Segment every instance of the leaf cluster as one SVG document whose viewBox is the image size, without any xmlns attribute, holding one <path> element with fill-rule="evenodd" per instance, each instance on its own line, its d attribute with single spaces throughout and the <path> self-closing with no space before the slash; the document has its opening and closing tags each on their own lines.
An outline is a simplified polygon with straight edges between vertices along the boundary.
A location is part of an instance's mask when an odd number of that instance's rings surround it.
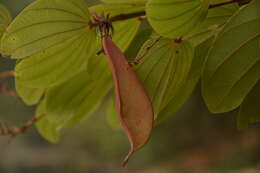
<svg viewBox="0 0 260 173">
<path fill-rule="evenodd" d="M 110 34 L 113 41 L 126 56 L 144 87 L 151 101 L 154 111 L 154 121 L 158 124 L 169 116 L 174 115 L 182 106 L 192 93 L 196 85 L 201 81 L 201 89 L 203 98 L 210 112 L 215 113 L 228 112 L 240 107 L 238 119 L 238 127 L 243 128 L 249 124 L 260 120 L 259 101 L 260 51 L 260 0 L 253 0 L 244 4 L 237 0 L 232 1 L 218 0 L 118 0 L 103 0 L 103 3 L 88 8 L 84 0 L 37 0 L 28 6 L 13 20 L 6 8 L 0 5 L 0 54 L 16 59 L 15 74 L 16 90 L 24 102 L 28 105 L 38 104 L 37 116 L 45 115 L 36 125 L 40 134 L 51 142 L 58 142 L 62 129 L 81 122 L 94 112 L 108 95 L 107 118 L 109 123 L 118 130 L 120 121 L 116 118 L 114 95 L 110 93 L 113 87 L 112 74 L 104 54 L 97 54 L 102 48 L 101 42 L 102 34 L 97 27 L 92 25 L 95 21 L 93 15 L 102 16 L 109 16 L 113 29 Z"/>
</svg>

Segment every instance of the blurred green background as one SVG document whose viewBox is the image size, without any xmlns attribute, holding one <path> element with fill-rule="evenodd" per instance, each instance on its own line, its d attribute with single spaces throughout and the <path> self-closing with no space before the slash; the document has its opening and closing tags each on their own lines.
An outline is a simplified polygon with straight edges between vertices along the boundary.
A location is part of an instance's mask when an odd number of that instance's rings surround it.
<svg viewBox="0 0 260 173">
<path fill-rule="evenodd" d="M 225 114 L 213 115 L 209 113 L 202 100 L 199 88 L 198 86 L 191 98 L 179 112 L 155 128 L 150 142 L 132 158 L 126 168 L 121 167 L 120 162 L 127 152 L 129 147 L 127 140 L 122 131 L 113 129 L 107 124 L 105 114 L 106 102 L 101 106 L 97 112 L 84 122 L 77 126 L 66 130 L 61 141 L 57 144 L 53 144 L 49 143 L 42 138 L 33 127 L 24 134 L 12 139 L 8 137 L 0 137 L 0 173 L 256 173 L 260 172 L 260 127 L 256 125 L 248 129 L 241 131 L 236 129 L 236 119 L 237 111 Z M 4 95 L 0 95 L 0 120 L 11 127 L 19 125 L 33 117 L 35 108 L 26 106 L 19 100 Z M 4 4 L 11 11 L 14 16 L 34 0 L 0 0 L 0 3 Z M 14 69 L 14 61 L 1 57 L 0 60 L 0 72 Z M 13 79 L 7 80 L 12 88 L 13 86 Z M 96 3 L 90 0 L 89 5 Z"/>
</svg>

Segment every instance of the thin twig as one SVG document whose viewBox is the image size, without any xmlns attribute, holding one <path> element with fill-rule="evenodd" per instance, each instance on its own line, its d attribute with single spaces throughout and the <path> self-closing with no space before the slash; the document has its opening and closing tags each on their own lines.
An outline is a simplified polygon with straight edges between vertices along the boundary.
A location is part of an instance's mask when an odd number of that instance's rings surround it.
<svg viewBox="0 0 260 173">
<path fill-rule="evenodd" d="M 13 77 L 14 75 L 14 71 L 7 71 L 5 72 L 1 72 L 0 75 L 0 79 L 2 80 L 9 77 Z"/>
<path fill-rule="evenodd" d="M 133 18 L 137 18 L 143 16 L 147 15 L 146 14 L 145 11 L 140 11 L 140 12 L 125 14 L 121 14 L 110 18 L 110 21 L 113 22 L 124 20 L 130 19 Z"/>
<path fill-rule="evenodd" d="M 41 119 L 44 115 L 39 115 L 41 116 L 36 116 L 32 119 L 23 124 L 22 126 L 14 128 L 15 129 L 10 129 L 5 126 L 7 125 L 4 125 L 1 121 L 0 124 L 0 135 L 3 136 L 9 136 L 14 137 L 18 135 L 26 132 L 26 130 L 27 130 L 34 125 L 37 121 Z"/>
</svg>

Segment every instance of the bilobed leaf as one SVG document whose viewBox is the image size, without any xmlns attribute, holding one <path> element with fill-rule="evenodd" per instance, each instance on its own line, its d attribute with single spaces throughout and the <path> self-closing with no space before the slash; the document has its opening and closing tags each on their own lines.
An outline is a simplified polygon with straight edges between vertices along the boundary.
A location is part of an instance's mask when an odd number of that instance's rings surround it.
<svg viewBox="0 0 260 173">
<path fill-rule="evenodd" d="M 175 95 L 180 89 L 185 81 L 187 75 L 190 69 L 194 53 L 193 49 L 188 42 L 185 41 L 180 43 L 177 43 L 173 40 L 156 36 L 154 36 L 144 44 L 139 53 L 136 60 L 140 59 L 139 65 L 137 66 L 136 71 L 141 80 L 145 87 L 151 99 L 156 117 L 157 117 L 160 111 L 172 100 Z"/>
<path fill-rule="evenodd" d="M 33 105 L 38 103 L 43 95 L 44 93 L 44 89 L 40 88 L 29 88 L 25 86 L 16 78 L 15 80 L 15 84 L 16 90 L 21 99 L 23 100 L 25 104 L 29 105 Z"/>
<path fill-rule="evenodd" d="M 57 143 L 59 141 L 60 137 L 60 133 L 59 126 L 61 126 L 60 124 L 58 125 L 51 122 L 47 119 L 46 114 L 45 105 L 45 101 L 42 101 L 38 106 L 36 111 L 36 115 L 38 116 L 42 116 L 42 118 L 35 123 L 38 133 L 39 131 L 40 135 L 50 142 L 55 143 Z"/>
<path fill-rule="evenodd" d="M 160 111 L 158 116 L 156 120 L 157 124 L 164 120 L 168 117 L 175 114 L 183 105 L 185 103 L 192 93 L 201 76 L 202 71 L 204 63 L 205 62 L 208 51 L 213 39 L 209 39 L 198 45 L 195 49 L 195 54 L 188 74 L 186 78 L 185 78 L 181 88 L 176 93 L 172 98 L 170 102 Z"/>
<path fill-rule="evenodd" d="M 11 21 L 12 20 L 11 16 L 9 12 L 4 6 L 0 4 L 0 41 L 2 37 L 2 36 L 6 29 L 8 25 Z M 0 44 L 1 46 L 1 42 Z"/>
<path fill-rule="evenodd" d="M 205 19 L 207 15 L 208 7 L 209 3 L 208 0 L 163 0 L 165 1 L 159 0 L 148 0 L 146 11 L 148 19 L 150 23 L 157 33 L 161 34 L 163 36 L 170 38 L 178 38 L 183 36 L 191 32 L 202 23 Z"/>
<path fill-rule="evenodd" d="M 153 110 L 152 105 L 148 96 L 142 84 L 140 83 L 138 78 L 135 73 L 131 68 L 123 54 L 117 46 L 113 43 L 108 34 L 105 34 L 103 41 L 104 52 L 108 58 L 111 68 L 112 68 L 116 99 L 116 105 L 118 114 L 119 114 L 121 126 L 122 126 L 128 138 L 131 145 L 131 148 L 129 152 L 124 161 L 124 165 L 128 161 L 129 157 L 136 151 L 145 145 L 148 140 L 150 136 L 153 124 Z"/>
<path fill-rule="evenodd" d="M 202 81 L 202 93 L 205 101 L 210 111 L 214 113 L 226 112 L 234 109 L 240 105 L 243 100 L 256 83 L 260 74 L 260 65 L 259 61 L 260 53 L 260 29 L 260 1 L 256 0 L 242 8 L 226 23 L 224 27 L 218 35 L 209 53 L 203 74 Z"/>
<path fill-rule="evenodd" d="M 198 46 L 199 45 L 209 38 L 215 35 L 223 24 L 236 12 L 239 8 L 238 4 L 234 3 L 214 8 L 209 8 L 207 16 L 204 22 L 196 29 L 191 31 L 191 33 L 187 35 L 182 39 L 187 40 L 194 46 Z M 226 0 L 214 0 L 209 2 L 212 4 L 221 3 L 225 1 Z"/>
<path fill-rule="evenodd" d="M 1 48 L 4 54 L 11 55 L 12 58 L 21 59 L 27 57 L 18 64 L 15 69 L 15 76 L 22 84 L 31 88 L 46 88 L 62 82 L 70 78 L 85 69 L 89 58 L 93 56 L 97 48 L 96 37 L 95 31 L 90 29 L 88 25 L 90 19 L 88 10 L 84 0 L 37 0 L 22 11 L 9 26 L 3 37 Z"/>
<path fill-rule="evenodd" d="M 12 55 L 12 58 L 19 59 L 27 57 L 39 52 L 43 50 L 48 50 L 48 48 L 53 47 L 60 44 L 66 44 L 66 41 L 81 35 L 89 31 L 87 24 L 90 19 L 87 7 L 84 0 L 37 0 L 25 8 L 14 20 L 8 27 L 6 32 L 3 37 L 2 42 L 1 49 L 4 55 Z"/>
<path fill-rule="evenodd" d="M 260 122 L 260 108 L 259 104 L 260 96 L 260 82 L 257 82 L 257 83 L 244 100 L 241 105 L 239 114 L 237 120 L 237 124 L 239 129 L 247 128 L 250 123 Z"/>
</svg>

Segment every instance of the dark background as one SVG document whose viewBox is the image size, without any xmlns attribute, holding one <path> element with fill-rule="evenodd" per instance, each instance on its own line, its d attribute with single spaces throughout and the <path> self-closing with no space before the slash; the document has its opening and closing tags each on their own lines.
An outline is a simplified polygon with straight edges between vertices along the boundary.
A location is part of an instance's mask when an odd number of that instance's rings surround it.
<svg viewBox="0 0 260 173">
<path fill-rule="evenodd" d="M 237 110 L 226 114 L 211 115 L 201 99 L 199 85 L 193 95 L 181 110 L 154 129 L 153 135 L 149 143 L 140 151 L 136 153 L 126 168 L 122 168 L 120 164 L 122 159 L 128 151 L 128 142 L 122 131 L 114 130 L 107 124 L 105 114 L 105 102 L 100 109 L 84 122 L 77 126 L 66 130 L 61 141 L 57 144 L 53 144 L 49 143 L 42 138 L 33 127 L 24 134 L 13 139 L 6 137 L 0 137 L 0 173 L 256 173 L 260 172 L 260 127 L 256 125 L 248 129 L 242 131 L 236 129 L 236 120 Z M 0 120 L 10 127 L 19 125 L 31 118 L 34 114 L 34 107 L 27 107 L 19 100 L 0 94 Z M 14 16 L 33 0 L 0 0 L 0 3 L 5 4 Z M 14 65 L 14 61 L 0 57 L 0 71 L 12 70 Z M 13 85 L 12 78 L 8 82 Z"/>
</svg>

